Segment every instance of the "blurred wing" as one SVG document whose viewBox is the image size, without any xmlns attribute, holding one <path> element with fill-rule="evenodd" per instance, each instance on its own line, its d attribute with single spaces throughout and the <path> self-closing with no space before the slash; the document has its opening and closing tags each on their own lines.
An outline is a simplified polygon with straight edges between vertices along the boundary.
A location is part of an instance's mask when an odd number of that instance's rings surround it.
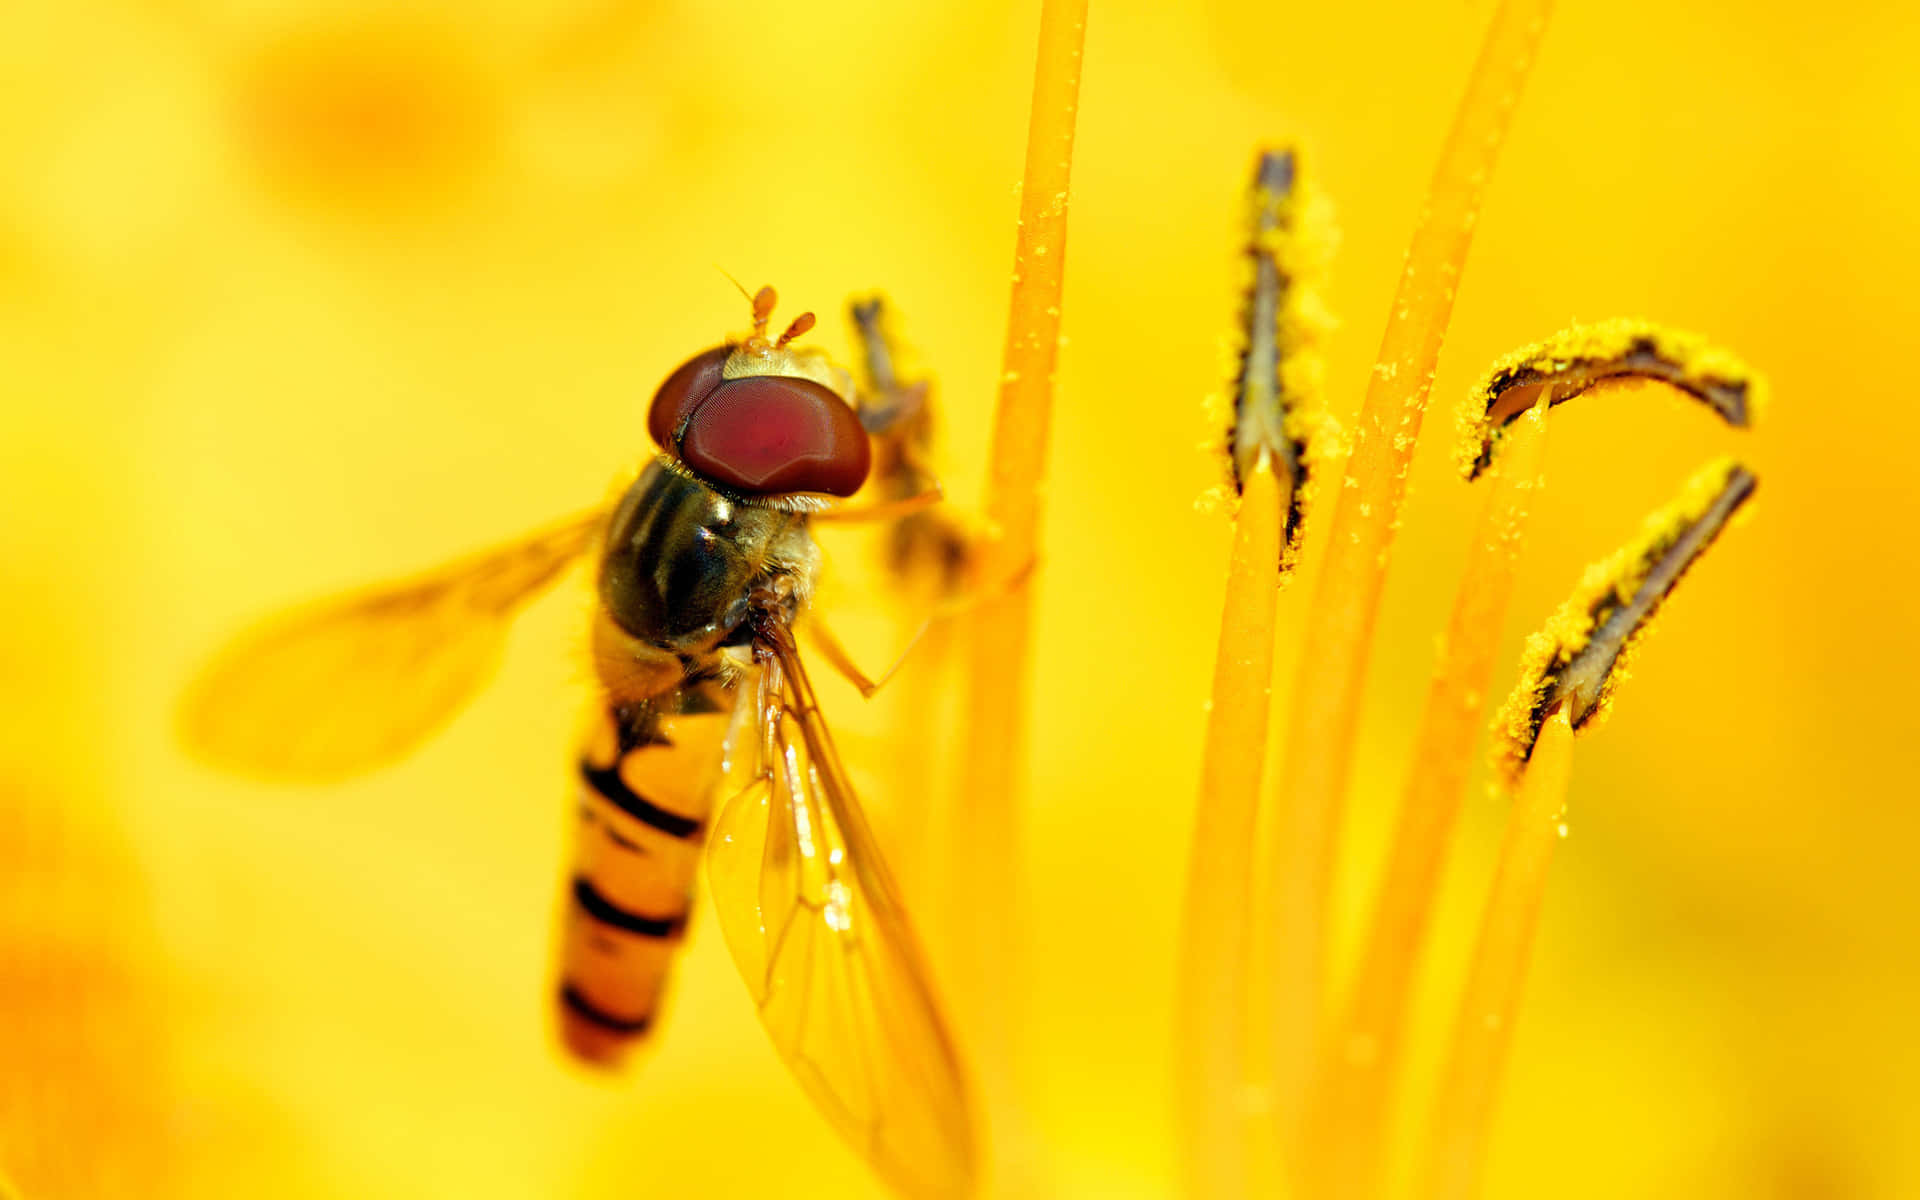
<svg viewBox="0 0 1920 1200">
<path fill-rule="evenodd" d="M 725 807 L 709 845 L 708 872 L 724 934 L 775 1046 L 820 1110 L 891 1185 L 910 1198 L 961 1198 L 972 1194 L 975 1168 L 969 1100 L 957 1054 L 933 995 L 930 976 L 875 840 L 848 786 L 785 628 L 779 628 L 774 660 L 763 667 L 759 684 L 741 687 L 747 738 L 758 737 L 758 770 L 752 784 Z"/>
<path fill-rule="evenodd" d="M 356 773 L 401 757 L 443 724 L 492 674 L 514 613 L 591 546 L 604 514 L 597 510 L 550 529 L 410 579 L 331 599 L 275 618 L 225 646 L 189 688 L 180 713 L 181 736 L 190 748 L 216 765 L 248 774 L 286 779 L 327 780 Z"/>
</svg>

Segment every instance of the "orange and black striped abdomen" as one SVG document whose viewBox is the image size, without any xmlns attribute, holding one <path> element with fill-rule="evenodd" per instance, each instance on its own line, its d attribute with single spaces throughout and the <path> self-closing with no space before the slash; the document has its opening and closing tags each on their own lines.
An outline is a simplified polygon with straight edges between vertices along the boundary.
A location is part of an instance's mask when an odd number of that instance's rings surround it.
<svg viewBox="0 0 1920 1200">
<path fill-rule="evenodd" d="M 729 718 L 725 693 L 712 683 L 676 691 L 639 706 L 624 706 L 602 716 L 581 752 L 575 850 L 562 901 L 564 914 L 560 952 L 559 1025 L 563 1041 L 576 1058 L 611 1067 L 650 1027 L 658 1012 L 665 980 L 687 925 L 701 850 L 722 766 L 723 743 Z"/>
</svg>

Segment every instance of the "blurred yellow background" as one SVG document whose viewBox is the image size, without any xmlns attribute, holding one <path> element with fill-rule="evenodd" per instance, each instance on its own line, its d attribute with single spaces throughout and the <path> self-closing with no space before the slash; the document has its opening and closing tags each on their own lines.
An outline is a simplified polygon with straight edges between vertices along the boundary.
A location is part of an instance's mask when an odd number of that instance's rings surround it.
<svg viewBox="0 0 1920 1200">
<path fill-rule="evenodd" d="M 564 1066 L 547 1037 L 548 962 L 571 743 L 586 698 L 581 585 L 526 618 L 494 689 L 412 761 L 347 787 L 269 788 L 209 774 L 174 745 L 169 712 L 196 664 L 263 610 L 447 558 L 584 506 L 645 452 L 644 402 L 674 362 L 744 322 L 744 305 L 716 266 L 823 314 L 820 342 L 843 352 L 846 295 L 884 286 L 942 390 L 951 493 L 977 498 L 999 351 L 1037 13 L 1030 3 L 257 2 L 76 0 L 0 11 L 0 574 L 0 1164 L 38 1200 L 102 1196 L 422 1197 L 869 1196 L 877 1191 L 776 1066 L 710 921 L 697 921 L 668 1024 L 638 1076 L 609 1086 Z M 1639 314 L 1711 334 L 1771 375 L 1777 402 L 1764 429 L 1745 438 L 1650 390 L 1558 409 L 1511 645 L 1712 452 L 1741 453 L 1761 474 L 1757 511 L 1691 577 L 1638 661 L 1613 721 L 1586 740 L 1490 1164 L 1489 1196 L 1888 1197 L 1920 1195 L 1920 974 L 1910 682 L 1920 670 L 1912 448 L 1920 423 L 1896 364 L 1919 321 L 1920 25 L 1906 3 L 1564 3 L 1486 205 L 1439 380 L 1377 644 L 1342 902 L 1352 932 L 1479 496 L 1449 472 L 1450 407 L 1492 356 L 1577 319 Z M 1029 838 L 1033 1103 L 1059 1195 L 1157 1198 L 1174 1190 L 1167 1085 L 1176 918 L 1229 526 L 1193 503 L 1220 478 L 1200 400 L 1219 387 L 1244 173 L 1258 141 L 1298 141 L 1344 229 L 1326 300 L 1345 323 L 1327 344 L 1332 408 L 1355 408 L 1409 231 L 1491 4 L 1096 4 L 1088 36 L 1038 634 Z M 1475 788 L 1432 962 L 1421 1070 L 1430 1074 L 1502 813 Z M 826 699 L 879 820 L 904 827 L 898 698 L 867 707 L 840 687 Z M 877 605 L 864 542 L 829 534 L 829 606 L 865 661 L 890 657 L 902 619 Z M 1283 597 L 1282 660 L 1311 587 Z"/>
</svg>

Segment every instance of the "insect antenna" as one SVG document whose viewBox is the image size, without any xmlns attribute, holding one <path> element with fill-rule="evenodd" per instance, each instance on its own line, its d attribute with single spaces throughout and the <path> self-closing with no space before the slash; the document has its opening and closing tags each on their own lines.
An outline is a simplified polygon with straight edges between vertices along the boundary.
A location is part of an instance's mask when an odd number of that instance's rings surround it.
<svg viewBox="0 0 1920 1200">
<path fill-rule="evenodd" d="M 756 292 L 749 292 L 740 280 L 715 263 L 715 269 L 731 282 L 750 303 L 753 315 L 753 332 L 746 340 L 746 344 L 763 352 L 767 347 L 766 333 L 772 313 L 778 302 L 777 291 L 770 285 L 763 286 Z M 803 313 L 789 327 L 776 344 L 777 348 L 800 336 L 812 328 L 814 321 L 812 313 Z"/>
<path fill-rule="evenodd" d="M 810 311 L 799 314 L 780 337 L 776 343 L 776 348 L 783 347 L 812 329 L 816 323 L 815 314 Z"/>
<path fill-rule="evenodd" d="M 714 264 L 714 269 L 735 286 L 742 296 L 752 303 L 754 299 L 753 293 L 748 290 L 740 280 L 718 264 Z"/>
<path fill-rule="evenodd" d="M 766 285 L 759 289 L 751 298 L 752 305 L 754 338 L 764 339 L 771 315 L 777 303 L 777 293 L 772 286 Z"/>
</svg>

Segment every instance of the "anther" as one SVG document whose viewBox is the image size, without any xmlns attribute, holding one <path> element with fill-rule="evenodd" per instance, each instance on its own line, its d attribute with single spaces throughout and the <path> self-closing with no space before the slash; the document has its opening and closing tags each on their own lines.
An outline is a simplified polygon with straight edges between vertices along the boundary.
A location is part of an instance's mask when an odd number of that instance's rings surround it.
<svg viewBox="0 0 1920 1200">
<path fill-rule="evenodd" d="M 1731 427 L 1750 428 L 1765 400 L 1765 382 L 1739 358 L 1695 335 L 1668 329 L 1644 320 L 1616 319 L 1594 324 L 1573 326 L 1539 343 L 1522 348 L 1500 359 L 1468 396 L 1460 412 L 1459 465 L 1468 479 L 1477 478 L 1490 464 L 1506 427 L 1544 396 L 1554 406 L 1612 380 L 1655 380 L 1669 385 L 1704 403 Z"/>
<path fill-rule="evenodd" d="M 1306 275 L 1311 273 L 1324 240 L 1301 193 L 1296 156 L 1290 149 L 1260 154 L 1248 196 L 1246 236 L 1243 249 L 1247 280 L 1241 312 L 1232 415 L 1227 448 L 1235 489 L 1239 492 L 1263 455 L 1283 486 L 1284 521 L 1282 564 L 1293 560 L 1302 536 L 1309 436 L 1317 419 L 1314 407 L 1314 322 L 1309 316 Z"/>
<path fill-rule="evenodd" d="M 1530 757 L 1544 722 L 1564 705 L 1576 731 L 1607 709 L 1622 661 L 1646 633 L 1651 618 L 1686 572 L 1715 540 L 1757 488 L 1757 476 L 1733 459 L 1721 459 L 1698 471 L 1675 501 L 1650 516 L 1637 537 L 1606 560 L 1589 568 L 1578 588 L 1542 631 L 1530 636 L 1522 658 L 1520 680 L 1495 723 L 1502 735 L 1501 759 L 1508 775 L 1517 775 Z"/>
</svg>

